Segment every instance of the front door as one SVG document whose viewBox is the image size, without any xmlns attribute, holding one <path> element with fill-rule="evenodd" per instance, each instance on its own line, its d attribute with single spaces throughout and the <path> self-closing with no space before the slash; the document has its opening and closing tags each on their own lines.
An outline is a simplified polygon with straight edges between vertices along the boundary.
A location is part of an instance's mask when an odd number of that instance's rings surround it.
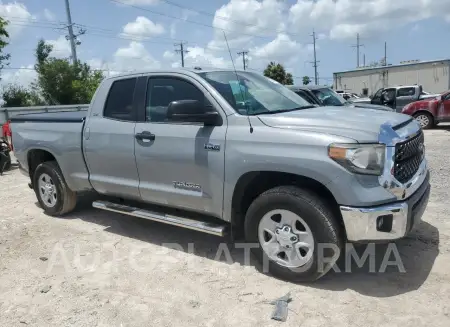
<svg viewBox="0 0 450 327">
<path fill-rule="evenodd" d="M 137 78 L 116 80 L 111 87 L 102 114 L 89 117 L 86 123 L 83 136 L 84 153 L 90 176 L 90 181 L 95 190 L 103 194 L 135 199 L 139 199 L 139 192 L 138 185 L 139 181 L 134 152 L 135 148 L 135 140 L 136 112 L 134 104 L 134 95 Z"/>
<path fill-rule="evenodd" d="M 450 93 L 449 93 L 442 95 L 442 100 L 439 105 L 438 109 L 437 120 L 440 122 L 449 122 L 450 120 Z"/>
<path fill-rule="evenodd" d="M 371 99 L 371 104 L 379 105 L 383 105 L 382 104 L 381 100 L 382 102 L 381 96 L 384 89 L 382 88 L 375 93 Z"/>
<path fill-rule="evenodd" d="M 201 84 L 191 78 L 167 76 L 162 75 L 155 77 L 150 77 L 148 81 L 145 108 L 145 121 L 136 123 L 136 144 L 135 149 L 136 159 L 140 180 L 139 189 L 143 201 L 156 204 L 165 205 L 212 215 L 218 217 L 222 216 L 224 172 L 224 162 L 225 140 L 227 127 L 226 122 L 226 117 L 210 95 L 206 91 Z M 178 100 L 194 100 L 205 101 L 213 106 L 223 117 L 223 126 L 205 126 L 201 123 L 183 122 L 172 122 L 167 120 L 167 110 L 169 103 Z"/>
</svg>

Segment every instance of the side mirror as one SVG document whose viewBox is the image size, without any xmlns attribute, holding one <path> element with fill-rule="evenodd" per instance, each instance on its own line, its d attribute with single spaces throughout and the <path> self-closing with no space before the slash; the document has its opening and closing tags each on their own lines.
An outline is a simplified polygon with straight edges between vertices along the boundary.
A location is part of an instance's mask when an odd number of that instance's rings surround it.
<svg viewBox="0 0 450 327">
<path fill-rule="evenodd" d="M 167 111 L 167 117 L 169 121 L 184 122 L 196 122 L 203 123 L 207 126 L 218 126 L 222 124 L 221 117 L 218 112 L 211 110 L 212 108 L 197 100 L 180 100 L 178 101 L 172 101 L 169 105 Z"/>
</svg>

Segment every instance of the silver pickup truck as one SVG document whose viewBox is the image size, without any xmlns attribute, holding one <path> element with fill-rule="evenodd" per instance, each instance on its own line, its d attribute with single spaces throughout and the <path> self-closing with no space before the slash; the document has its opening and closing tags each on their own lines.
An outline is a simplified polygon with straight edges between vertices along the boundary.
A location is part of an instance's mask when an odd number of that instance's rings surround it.
<svg viewBox="0 0 450 327">
<path fill-rule="evenodd" d="M 34 114 L 16 116 L 12 121 L 13 143 L 21 170 L 31 179 L 30 185 L 45 213 L 58 216 L 74 210 L 79 195 L 85 191 L 96 191 L 102 199 L 92 203 L 95 208 L 117 212 L 222 236 L 231 232 L 234 236 L 241 231 L 247 243 L 253 244 L 252 251 L 258 260 L 268 263 L 269 273 L 294 282 L 315 280 L 327 272 L 338 257 L 329 251 L 319 251 L 323 244 L 342 250 L 346 242 L 390 241 L 404 237 L 420 219 L 427 205 L 430 189 L 428 168 L 424 153 L 424 136 L 417 122 L 407 115 L 366 109 L 312 106 L 299 96 L 273 80 L 252 72 L 219 70 L 184 70 L 179 69 L 121 75 L 105 79 L 98 88 L 87 112 Z"/>
</svg>

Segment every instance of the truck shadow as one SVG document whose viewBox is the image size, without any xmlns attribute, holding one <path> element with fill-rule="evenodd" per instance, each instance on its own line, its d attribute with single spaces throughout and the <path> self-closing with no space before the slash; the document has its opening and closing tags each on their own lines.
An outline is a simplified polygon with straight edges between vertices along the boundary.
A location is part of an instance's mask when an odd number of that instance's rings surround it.
<svg viewBox="0 0 450 327">
<path fill-rule="evenodd" d="M 450 132 L 450 124 L 440 124 L 436 126 L 432 129 L 435 130 L 443 130 L 449 132 Z"/>
<path fill-rule="evenodd" d="M 407 237 L 390 244 L 360 245 L 355 245 L 354 249 L 359 258 L 363 258 L 364 251 L 375 254 L 372 263 L 369 258 L 361 265 L 353 258 L 349 260 L 349 253 L 341 257 L 334 270 L 332 269 L 325 277 L 308 286 L 316 288 L 337 291 L 351 289 L 367 296 L 380 297 L 389 297 L 413 291 L 419 289 L 426 280 L 439 253 L 439 230 L 427 222 L 423 222 Z"/>
<path fill-rule="evenodd" d="M 436 258 L 439 253 L 439 232 L 435 227 L 426 222 L 422 222 L 414 232 L 408 237 L 391 244 L 374 244 L 375 264 L 367 259 L 364 265 L 359 266 L 356 260 L 350 260 L 346 267 L 346 260 L 340 260 L 337 265 L 340 272 L 331 271 L 321 279 L 313 283 L 303 284 L 303 286 L 333 291 L 341 291 L 350 289 L 367 296 L 376 297 L 389 297 L 410 292 L 419 289 L 430 273 Z M 198 232 L 134 217 L 93 209 L 89 203 L 81 203 L 74 212 L 64 217 L 68 219 L 79 219 L 105 227 L 103 231 L 151 244 L 193 254 L 200 257 L 228 264 L 238 263 L 242 266 L 252 265 L 261 273 L 263 268 L 252 259 L 248 261 L 248 256 L 242 248 L 236 248 L 236 243 L 231 242 L 229 238 L 222 238 Z M 367 246 L 357 245 L 353 247 L 361 258 Z M 231 262 L 222 251 L 225 243 L 231 257 Z M 395 263 L 396 253 L 400 255 L 401 265 Z M 189 244 L 193 245 L 194 251 L 189 250 Z M 387 266 L 384 272 L 380 272 L 383 266 Z M 400 271 L 403 264 L 405 271 Z M 341 258 L 345 258 L 344 254 Z"/>
</svg>

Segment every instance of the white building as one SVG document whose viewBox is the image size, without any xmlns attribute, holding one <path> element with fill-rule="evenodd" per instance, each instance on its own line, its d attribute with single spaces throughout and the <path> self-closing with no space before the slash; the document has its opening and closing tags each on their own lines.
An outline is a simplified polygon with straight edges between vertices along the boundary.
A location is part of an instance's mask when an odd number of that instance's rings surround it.
<svg viewBox="0 0 450 327">
<path fill-rule="evenodd" d="M 445 60 L 423 61 L 416 61 L 404 62 L 398 65 L 392 65 L 377 67 L 362 67 L 356 70 L 333 73 L 333 86 L 335 90 L 341 90 L 358 94 L 365 94 L 369 95 L 373 94 L 379 89 L 383 87 L 389 87 L 401 85 L 412 85 L 417 84 L 423 86 L 423 90 L 430 93 L 441 93 L 450 89 L 450 58 Z"/>
</svg>

